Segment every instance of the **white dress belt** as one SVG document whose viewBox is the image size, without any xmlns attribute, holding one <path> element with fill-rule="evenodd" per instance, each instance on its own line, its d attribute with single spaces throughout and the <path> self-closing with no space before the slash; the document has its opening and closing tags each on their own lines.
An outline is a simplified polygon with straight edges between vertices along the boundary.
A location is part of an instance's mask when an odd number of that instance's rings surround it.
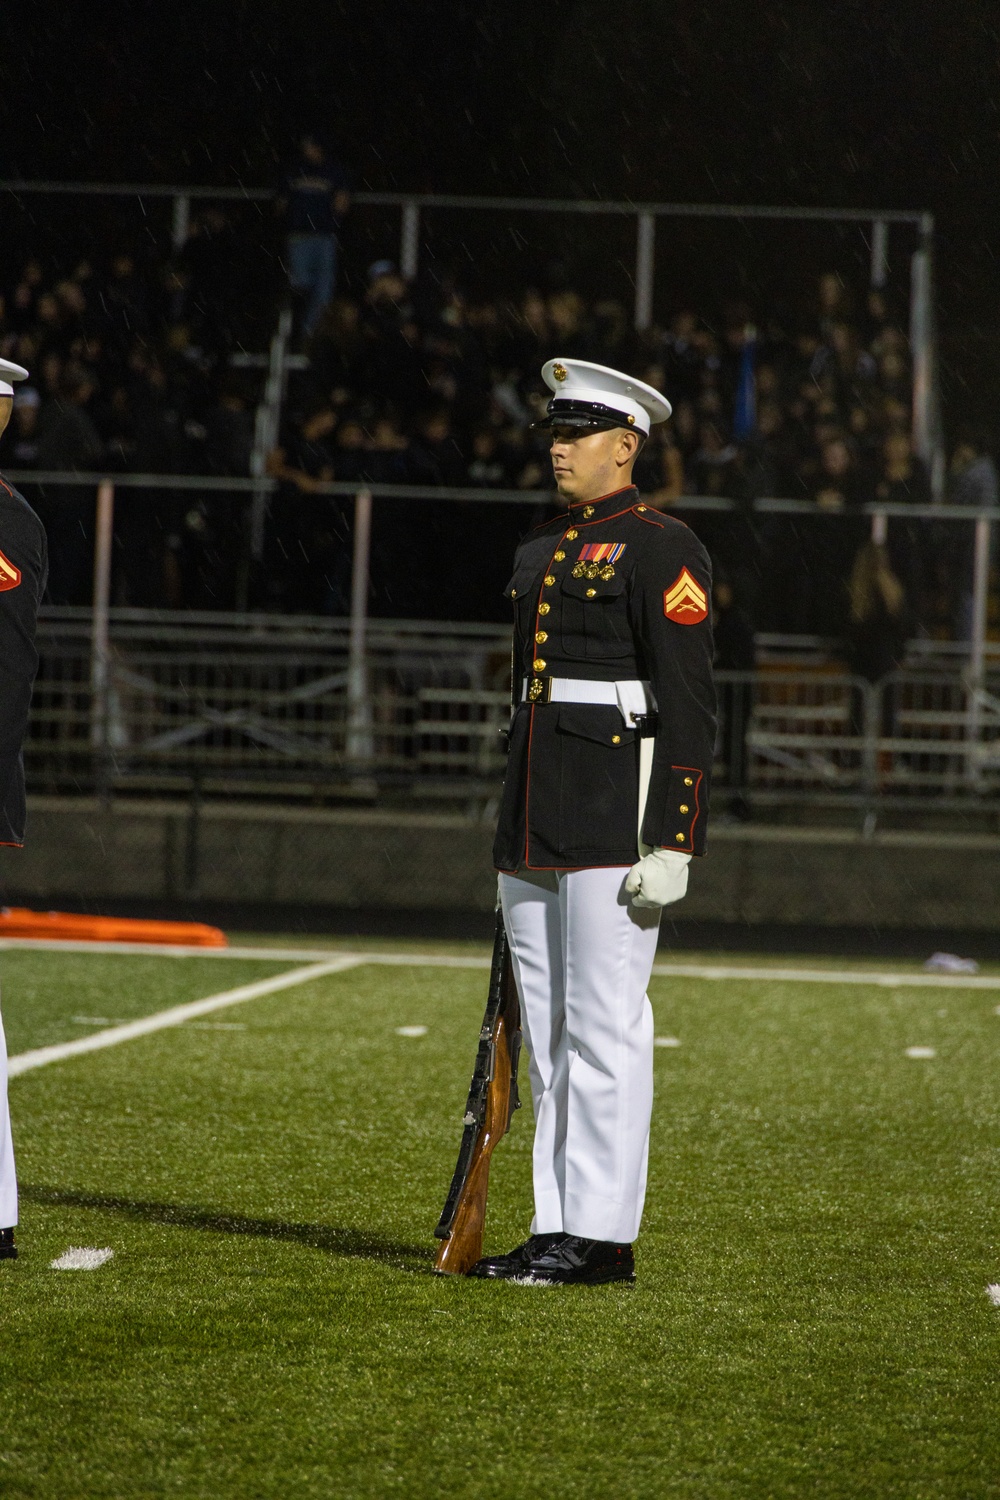
<svg viewBox="0 0 1000 1500">
<path fill-rule="evenodd" d="M 618 707 L 626 723 L 655 709 L 655 702 L 648 682 L 641 680 L 597 681 L 586 679 L 552 677 L 545 680 L 545 694 L 541 701 L 553 703 L 598 704 Z M 522 702 L 528 699 L 529 678 L 522 679 Z"/>
</svg>

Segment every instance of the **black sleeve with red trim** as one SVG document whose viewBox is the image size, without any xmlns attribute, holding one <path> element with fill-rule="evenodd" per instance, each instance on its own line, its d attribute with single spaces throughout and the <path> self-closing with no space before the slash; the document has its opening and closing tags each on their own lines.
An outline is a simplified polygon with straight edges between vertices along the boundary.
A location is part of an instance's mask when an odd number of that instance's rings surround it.
<svg viewBox="0 0 1000 1500">
<path fill-rule="evenodd" d="M 694 854 L 705 853 L 709 790 L 716 738 L 716 701 L 712 667 L 711 566 L 707 552 L 689 528 L 671 518 L 652 533 L 638 558 L 632 597 L 653 691 L 658 705 L 658 727 L 642 834 L 644 843 Z"/>
<path fill-rule="evenodd" d="M 27 728 L 32 689 L 38 662 L 35 640 L 37 614 L 46 583 L 47 563 L 46 537 L 41 522 L 21 496 L 0 484 L 0 844 L 22 845 L 25 826 L 25 795 L 22 747 Z"/>
</svg>

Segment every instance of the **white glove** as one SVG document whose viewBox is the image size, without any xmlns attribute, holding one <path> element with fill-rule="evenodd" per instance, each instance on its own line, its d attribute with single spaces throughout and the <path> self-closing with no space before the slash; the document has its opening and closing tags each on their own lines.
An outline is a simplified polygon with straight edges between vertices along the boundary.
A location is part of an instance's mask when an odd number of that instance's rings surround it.
<svg viewBox="0 0 1000 1500">
<path fill-rule="evenodd" d="M 642 858 L 630 869 L 625 881 L 625 889 L 632 897 L 633 905 L 639 908 L 659 908 L 679 901 L 686 893 L 688 881 L 688 866 L 692 855 L 667 848 L 657 848 Z"/>
</svg>

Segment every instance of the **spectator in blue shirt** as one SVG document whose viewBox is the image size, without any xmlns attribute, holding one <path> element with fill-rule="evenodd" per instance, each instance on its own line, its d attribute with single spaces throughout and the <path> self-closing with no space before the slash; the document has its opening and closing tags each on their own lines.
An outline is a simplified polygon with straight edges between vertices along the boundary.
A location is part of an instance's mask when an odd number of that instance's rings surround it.
<svg viewBox="0 0 1000 1500">
<path fill-rule="evenodd" d="M 303 337 L 309 338 L 332 298 L 336 280 L 337 258 L 337 230 L 350 205 L 347 177 L 343 168 L 333 160 L 325 146 L 313 134 L 304 134 L 300 140 L 298 155 L 285 176 L 277 207 L 285 214 L 287 233 L 287 266 L 291 290 L 306 301 L 302 328 Z"/>
</svg>

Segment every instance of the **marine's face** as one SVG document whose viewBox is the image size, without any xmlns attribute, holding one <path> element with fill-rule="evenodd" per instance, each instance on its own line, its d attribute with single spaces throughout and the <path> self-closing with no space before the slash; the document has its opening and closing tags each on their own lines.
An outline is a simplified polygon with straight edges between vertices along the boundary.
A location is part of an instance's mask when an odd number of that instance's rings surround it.
<svg viewBox="0 0 1000 1500">
<path fill-rule="evenodd" d="M 597 430 L 555 424 L 551 429 L 550 453 L 556 485 L 560 495 L 571 501 L 596 498 L 628 484 L 631 469 L 638 447 L 638 435 L 625 429 Z"/>
</svg>

